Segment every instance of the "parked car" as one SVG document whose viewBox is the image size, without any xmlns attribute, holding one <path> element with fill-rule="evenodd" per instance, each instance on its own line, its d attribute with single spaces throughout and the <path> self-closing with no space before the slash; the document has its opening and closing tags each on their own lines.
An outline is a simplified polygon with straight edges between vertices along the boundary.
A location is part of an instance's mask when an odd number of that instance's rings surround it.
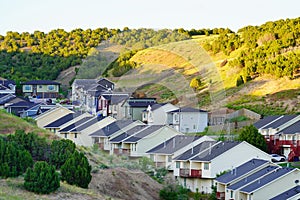
<svg viewBox="0 0 300 200">
<path fill-rule="evenodd" d="M 286 160 L 286 157 L 281 155 L 275 154 L 271 154 L 272 158 L 272 162 L 282 162 Z"/>
</svg>

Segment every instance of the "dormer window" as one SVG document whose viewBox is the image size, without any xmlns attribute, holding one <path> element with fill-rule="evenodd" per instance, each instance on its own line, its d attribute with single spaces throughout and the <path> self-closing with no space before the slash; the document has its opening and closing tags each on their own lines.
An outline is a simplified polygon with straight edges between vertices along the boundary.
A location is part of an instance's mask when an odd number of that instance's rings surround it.
<svg viewBox="0 0 300 200">
<path fill-rule="evenodd" d="M 54 89 L 54 85 L 48 85 L 48 90 L 53 91 Z"/>
<path fill-rule="evenodd" d="M 25 85 L 24 89 L 25 87 L 25 90 L 31 90 L 31 85 Z"/>
</svg>

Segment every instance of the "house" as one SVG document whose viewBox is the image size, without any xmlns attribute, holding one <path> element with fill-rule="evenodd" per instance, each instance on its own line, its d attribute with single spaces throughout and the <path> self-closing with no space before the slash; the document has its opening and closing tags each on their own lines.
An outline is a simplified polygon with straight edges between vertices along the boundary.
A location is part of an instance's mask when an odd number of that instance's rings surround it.
<svg viewBox="0 0 300 200">
<path fill-rule="evenodd" d="M 148 105 L 147 109 L 142 112 L 142 121 L 147 124 L 160 125 L 167 125 L 167 113 L 178 109 L 179 108 L 169 103 L 164 103 L 162 104 L 158 104 Z"/>
<path fill-rule="evenodd" d="M 300 186 L 298 185 L 294 187 L 270 199 L 271 200 L 280 200 L 284 199 L 289 200 L 296 200 L 300 199 Z M 299 183 L 294 183 L 297 184 Z"/>
<path fill-rule="evenodd" d="M 257 159 L 252 159 L 222 175 L 215 180 L 217 188 L 217 198 L 220 199 L 227 199 L 225 200 L 237 199 L 241 200 L 270 199 L 279 195 L 285 192 L 293 189 L 295 185 L 299 182 L 300 176 L 299 169 L 285 168 L 265 160 Z M 288 199 L 287 195 L 286 197 L 280 199 Z M 289 194 L 293 193 L 294 196 L 295 192 L 290 192 Z"/>
<path fill-rule="evenodd" d="M 277 115 L 275 116 L 269 116 L 257 121 L 254 125 L 258 130 L 265 138 L 267 143 L 269 152 L 284 155 L 289 158 L 290 161 L 295 160 L 299 160 L 300 138 L 297 133 L 299 133 L 298 128 L 300 124 L 300 115 Z"/>
<path fill-rule="evenodd" d="M 41 114 L 42 113 L 42 109 L 41 108 L 43 104 L 46 104 L 42 102 L 40 103 L 38 103 L 34 104 L 26 109 L 25 109 L 21 111 L 19 111 L 19 114 L 21 118 L 24 118 L 29 117 L 33 118 Z"/>
<path fill-rule="evenodd" d="M 207 136 L 197 137 L 199 136 L 197 136 L 176 135 L 168 140 L 163 142 L 146 152 L 149 156 L 154 162 L 156 167 L 163 167 L 169 170 L 173 170 L 175 168 L 175 164 L 173 160 L 173 159 L 186 151 L 193 146 L 195 146 L 199 144 L 204 141 L 214 141 L 213 139 Z"/>
<path fill-rule="evenodd" d="M 167 126 L 159 125 L 140 125 L 132 128 L 115 137 L 112 138 L 108 141 L 111 145 L 110 154 L 127 155 L 132 157 L 136 157 L 147 156 L 146 152 L 156 146 L 157 144 L 169 139 L 177 135 L 181 135 L 181 133 Z"/>
<path fill-rule="evenodd" d="M 44 128 L 44 126 L 55 121 L 60 118 L 68 114 L 74 113 L 74 111 L 70 110 L 69 109 L 64 107 L 60 105 L 56 105 L 56 107 L 49 110 L 37 116 L 35 119 L 38 127 L 43 128 Z"/>
<path fill-rule="evenodd" d="M 29 81 L 22 83 L 22 92 L 24 96 L 29 98 L 31 101 L 38 102 L 43 101 L 47 101 L 51 100 L 51 102 L 54 102 L 59 96 L 60 83 L 48 80 L 31 80 L 33 81 Z"/>
<path fill-rule="evenodd" d="M 126 116 L 124 116 L 124 111 L 122 106 L 123 102 L 129 98 L 129 95 L 126 93 L 107 92 L 102 94 L 98 97 L 98 104 L 97 102 L 98 107 L 97 108 L 97 112 L 98 114 L 102 114 L 104 116 L 111 116 L 115 118 L 116 119 L 122 119 Z"/>
<path fill-rule="evenodd" d="M 213 185 L 213 181 L 216 177 L 217 174 L 236 167 L 249 160 L 254 158 L 258 158 L 266 160 L 271 160 L 271 156 L 246 142 L 227 141 L 223 142 L 204 141 L 198 145 L 190 149 L 173 160 L 176 162 L 176 167 L 173 171 L 174 175 L 181 184 L 195 192 L 197 188 L 201 192 L 207 193 L 211 193 L 211 189 Z"/>
<path fill-rule="evenodd" d="M 110 137 L 114 137 L 119 135 L 124 132 L 136 126 L 145 124 L 140 121 L 136 120 L 118 120 L 114 122 L 110 124 L 109 124 L 101 129 L 99 129 L 94 132 L 90 134 L 91 139 L 92 137 L 93 144 L 97 144 L 98 145 L 100 149 L 109 151 L 110 149 L 109 141 Z"/>
<path fill-rule="evenodd" d="M 0 80 L 0 95 L 5 94 L 15 94 L 16 92 L 16 84 L 13 80 L 1 79 Z"/>
<path fill-rule="evenodd" d="M 19 102 L 11 104 L 6 105 L 5 108 L 7 112 L 15 115 L 21 117 L 33 117 L 41 113 L 40 106 L 40 104 L 32 103 L 34 102 L 24 101 L 19 101 Z"/>
<path fill-rule="evenodd" d="M 96 114 L 97 112 L 98 103 L 98 99 L 101 94 L 105 92 L 113 91 L 114 89 L 114 83 L 104 78 L 102 78 L 98 80 L 94 79 L 75 79 L 72 85 L 72 102 L 78 104 L 82 110 Z"/>
<path fill-rule="evenodd" d="M 208 115 L 207 111 L 202 110 L 188 107 L 183 107 L 185 108 L 179 108 L 179 109 L 168 112 L 168 118 L 167 120 L 169 125 L 179 131 L 183 133 L 190 133 L 203 132 L 206 127 L 207 127 L 208 121 Z"/>
<path fill-rule="evenodd" d="M 130 98 L 125 101 L 122 106 L 124 110 L 125 114 L 124 113 L 125 119 L 138 120 L 142 121 L 142 112 L 150 106 L 156 104 L 156 98 Z"/>
<path fill-rule="evenodd" d="M 12 100 L 16 98 L 16 95 L 12 94 L 0 94 L 0 108 L 4 109 L 5 105 L 6 104 L 10 102 Z"/>
<path fill-rule="evenodd" d="M 53 122 L 50 123 L 44 126 L 45 129 L 50 131 L 54 133 L 59 133 L 57 132 L 64 128 L 71 124 L 76 122 L 85 117 L 92 117 L 92 115 L 88 113 L 84 113 L 82 114 L 78 112 L 74 112 L 76 113 L 70 113 L 66 115 L 59 118 Z"/>
</svg>

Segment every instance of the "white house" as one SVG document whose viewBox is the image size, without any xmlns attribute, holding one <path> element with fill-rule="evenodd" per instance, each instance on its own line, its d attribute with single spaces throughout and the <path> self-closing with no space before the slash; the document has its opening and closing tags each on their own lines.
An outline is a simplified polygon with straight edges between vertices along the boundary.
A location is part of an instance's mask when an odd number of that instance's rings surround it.
<svg viewBox="0 0 300 200">
<path fill-rule="evenodd" d="M 147 124 L 160 125 L 167 125 L 168 123 L 167 117 L 168 113 L 168 112 L 173 111 L 178 109 L 179 108 L 169 103 L 166 103 L 162 104 L 158 104 L 148 105 L 148 108 L 142 112 L 142 121 Z"/>
<path fill-rule="evenodd" d="M 172 127 L 181 132 L 186 133 L 190 133 L 203 132 L 206 127 L 207 127 L 208 123 L 208 115 L 207 111 L 203 111 L 203 110 L 186 107 L 184 108 L 179 108 L 179 109 L 168 112 L 168 124 Z"/>
<path fill-rule="evenodd" d="M 271 156 L 246 142 L 241 142 L 231 141 L 219 142 L 205 141 L 192 148 L 174 159 L 176 163 L 176 167 L 173 171 L 174 175 L 181 184 L 195 192 L 198 187 L 199 191 L 206 193 L 211 193 L 211 188 L 213 184 L 213 180 L 215 179 L 217 174 L 236 167 L 249 160 L 255 158 L 260 158 L 266 160 L 271 160 Z"/>
</svg>

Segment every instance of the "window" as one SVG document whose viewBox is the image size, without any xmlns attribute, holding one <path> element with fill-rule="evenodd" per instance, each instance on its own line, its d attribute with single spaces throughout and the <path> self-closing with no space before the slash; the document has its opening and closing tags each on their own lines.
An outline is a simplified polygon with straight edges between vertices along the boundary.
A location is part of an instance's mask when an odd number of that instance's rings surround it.
<svg viewBox="0 0 300 200">
<path fill-rule="evenodd" d="M 194 129 L 196 129 L 196 125 L 194 123 L 193 128 Z"/>
<path fill-rule="evenodd" d="M 209 170 L 209 163 L 204 163 L 204 170 Z"/>
<path fill-rule="evenodd" d="M 153 162 L 154 160 L 154 154 L 150 154 L 150 158 Z"/>
<path fill-rule="evenodd" d="M 39 85 L 39 88 L 42 88 L 42 85 Z"/>
<path fill-rule="evenodd" d="M 179 170 L 180 166 L 180 162 L 177 161 L 176 164 L 176 168 L 178 168 Z"/>
<path fill-rule="evenodd" d="M 65 133 L 65 138 L 67 138 L 67 133 Z"/>
<path fill-rule="evenodd" d="M 52 90 L 50 91 L 54 90 L 54 85 L 48 85 L 48 90 Z"/>
<path fill-rule="evenodd" d="M 231 189 L 230 194 L 230 198 L 233 198 L 233 191 Z"/>
<path fill-rule="evenodd" d="M 170 154 L 168 157 L 168 162 L 172 162 L 172 156 Z"/>
<path fill-rule="evenodd" d="M 31 90 L 31 86 L 30 85 L 26 85 L 24 86 L 25 90 Z"/>
<path fill-rule="evenodd" d="M 74 137 L 77 138 L 77 134 L 76 132 Z"/>
</svg>

